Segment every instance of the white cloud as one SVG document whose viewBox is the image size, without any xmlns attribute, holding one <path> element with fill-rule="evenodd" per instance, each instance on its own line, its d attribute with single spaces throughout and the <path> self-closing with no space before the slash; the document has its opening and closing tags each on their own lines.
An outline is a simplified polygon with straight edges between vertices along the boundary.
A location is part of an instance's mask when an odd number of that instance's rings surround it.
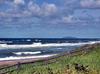
<svg viewBox="0 0 100 74">
<path fill-rule="evenodd" d="M 57 6 L 55 4 L 43 3 L 40 7 L 38 4 L 34 3 L 31 1 L 30 1 L 28 5 L 28 9 L 31 13 L 32 11 L 32 15 L 33 14 L 41 16 L 49 16 L 55 14 L 57 11 Z"/>
<path fill-rule="evenodd" d="M 18 8 L 18 4 L 22 3 L 23 4 L 24 2 L 23 2 L 24 0 L 14 0 L 14 3 L 16 3 L 15 5 L 12 4 L 11 6 L 12 6 L 9 10 L 7 10 L 7 12 L 4 12 L 2 11 L 2 12 L 0 12 L 0 17 L 18 17 L 18 18 L 21 18 L 22 17 L 23 18 L 23 17 L 34 17 L 34 16 L 40 16 L 40 17 L 43 17 L 43 16 L 50 16 L 56 13 L 57 12 L 57 6 L 54 4 L 43 3 L 42 5 L 38 5 L 39 4 L 33 3 L 31 0 L 28 4 L 28 7 L 25 8 L 25 10 L 22 11 L 21 9 Z M 10 2 L 9 2 L 10 3 Z M 12 3 L 12 2 L 11 3 Z"/>
<path fill-rule="evenodd" d="M 81 0 L 80 3 L 82 7 L 100 7 L 100 0 Z"/>
<path fill-rule="evenodd" d="M 71 24 L 75 22 L 76 21 L 72 19 L 74 18 L 73 15 L 69 15 L 67 16 L 62 16 L 59 18 L 51 19 L 44 22 L 47 22 L 49 24 L 57 24 L 55 25 L 62 24 L 69 24 L 70 23 Z"/>
<path fill-rule="evenodd" d="M 62 5 L 61 6 L 57 4 L 53 3 L 48 3 L 44 2 L 43 4 L 38 4 L 31 0 L 28 1 L 30 2 L 26 3 L 25 4 L 25 0 L 11 0 L 7 1 L 9 0 L 6 1 L 4 0 L 0 0 L 1 4 L 3 2 L 1 1 L 5 1 L 5 3 L 6 4 L 8 3 L 9 5 L 7 9 L 7 10 L 0 12 L 1 21 L 2 20 L 7 20 L 4 22 L 10 22 L 14 21 L 14 22 L 22 21 L 27 18 L 29 18 L 33 20 L 33 22 L 36 22 L 32 19 L 35 18 L 36 18 L 40 20 L 40 22 L 37 22 L 41 24 L 41 23 L 54 24 L 66 24 L 79 22 L 83 22 L 85 20 L 77 19 L 79 18 L 75 19 L 75 16 L 72 15 L 78 15 L 76 16 L 77 18 L 79 14 L 80 19 L 82 16 L 80 15 L 87 16 L 82 14 L 85 12 L 80 13 L 80 11 L 79 13 L 80 9 L 78 12 L 75 13 L 77 14 L 73 13 L 78 10 L 73 9 L 75 8 L 73 7 L 77 5 L 78 4 L 74 5 L 75 3 L 77 3 L 81 4 L 82 7 L 95 7 L 100 6 L 100 0 L 83 0 L 77 1 L 79 0 L 74 0 L 66 1 L 66 3 L 67 1 L 66 6 Z M 92 13 L 92 12 L 87 11 L 89 14 L 89 16 L 91 12 Z M 92 14 L 90 15 L 93 16 L 93 14 L 96 14 L 94 13 Z M 20 4 L 24 4 L 25 5 L 20 5 Z M 87 20 L 87 17 L 84 18 Z M 19 21 L 15 21 L 16 19 Z M 26 19 L 25 22 L 27 23 Z M 9 12 L 8 10 L 9 8 Z M 97 10 L 96 12 L 98 12 Z M 30 20 L 29 22 L 31 22 Z M 5 19 L 6 18 L 8 19 Z"/>
<path fill-rule="evenodd" d="M 62 22 L 65 23 L 72 23 L 74 21 L 72 20 L 73 16 L 71 15 L 67 16 L 62 17 Z"/>
<path fill-rule="evenodd" d="M 57 6 L 55 4 L 51 4 L 45 3 L 42 5 L 42 11 L 45 16 L 51 15 L 56 13 L 57 11 Z"/>
<path fill-rule="evenodd" d="M 22 13 L 16 12 L 17 13 L 9 12 L 10 13 L 4 12 L 0 12 L 0 18 L 12 18 L 12 19 L 16 17 L 17 18 L 25 18 L 30 16 L 31 14 L 30 15 L 28 11 L 23 11 Z"/>
<path fill-rule="evenodd" d="M 14 4 L 25 4 L 25 1 L 23 0 L 14 0 Z"/>
<path fill-rule="evenodd" d="M 39 15 L 41 11 L 39 10 L 41 9 L 40 6 L 35 3 L 34 4 L 31 0 L 28 4 L 28 8 L 29 12 L 32 12 L 32 14 Z"/>
</svg>

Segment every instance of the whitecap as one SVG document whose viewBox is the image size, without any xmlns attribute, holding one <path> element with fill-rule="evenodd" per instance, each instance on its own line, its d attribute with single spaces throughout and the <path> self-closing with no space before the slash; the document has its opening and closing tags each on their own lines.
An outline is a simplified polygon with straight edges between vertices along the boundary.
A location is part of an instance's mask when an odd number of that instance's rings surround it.
<svg viewBox="0 0 100 74">
<path fill-rule="evenodd" d="M 0 44 L 0 49 L 9 49 L 7 48 L 12 49 L 17 48 L 15 49 L 20 48 L 35 48 L 48 47 L 54 47 L 67 46 L 80 46 L 88 44 L 91 44 L 100 43 L 100 41 L 88 41 L 90 42 L 86 42 L 72 43 L 45 43 L 47 44 L 37 43 L 30 44 L 20 45 L 22 44 L 18 45 L 10 45 L 4 44 Z"/>
<path fill-rule="evenodd" d="M 40 54 L 41 52 L 42 51 L 37 51 L 35 52 L 13 52 L 13 54 L 18 55 L 24 55 L 22 54 L 27 55 L 31 55 Z"/>
</svg>

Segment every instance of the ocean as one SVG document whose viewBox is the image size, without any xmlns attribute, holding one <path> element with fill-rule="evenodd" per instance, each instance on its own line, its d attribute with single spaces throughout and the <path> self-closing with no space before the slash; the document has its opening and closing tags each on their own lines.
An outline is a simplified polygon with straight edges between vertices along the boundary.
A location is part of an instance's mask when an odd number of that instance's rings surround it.
<svg viewBox="0 0 100 74">
<path fill-rule="evenodd" d="M 43 58 L 52 56 L 58 54 L 65 52 L 70 52 L 70 51 L 75 49 L 86 44 L 89 44 L 100 43 L 100 39 L 95 39 L 97 38 L 92 39 L 86 38 L 0 38 L 0 61 L 9 60 L 25 59 L 30 58 Z"/>
</svg>

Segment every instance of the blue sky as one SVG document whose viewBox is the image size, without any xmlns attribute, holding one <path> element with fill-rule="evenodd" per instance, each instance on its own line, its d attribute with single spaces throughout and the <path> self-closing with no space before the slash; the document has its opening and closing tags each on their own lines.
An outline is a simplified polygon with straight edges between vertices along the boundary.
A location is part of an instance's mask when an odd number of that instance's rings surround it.
<svg viewBox="0 0 100 74">
<path fill-rule="evenodd" d="M 100 38 L 100 0 L 0 0 L 0 38 L 28 38 L 26 37 L 37 38 L 37 37 L 40 38 L 57 38 L 71 36 L 71 37 L 96 38 Z"/>
</svg>

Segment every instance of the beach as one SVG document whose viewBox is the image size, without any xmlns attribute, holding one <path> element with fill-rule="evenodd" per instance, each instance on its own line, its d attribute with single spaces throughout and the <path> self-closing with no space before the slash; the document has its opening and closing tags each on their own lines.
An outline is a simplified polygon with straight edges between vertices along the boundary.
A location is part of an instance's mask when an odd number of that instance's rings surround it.
<svg viewBox="0 0 100 74">
<path fill-rule="evenodd" d="M 52 59 L 56 58 L 67 55 L 68 57 L 70 55 L 71 56 L 75 55 L 79 52 L 89 52 L 91 48 L 92 49 L 96 47 L 96 46 L 100 45 L 100 43 L 96 43 L 92 45 L 90 44 L 82 46 L 76 49 L 74 49 L 69 52 L 70 51 L 66 52 L 65 52 L 58 54 L 45 55 L 33 56 L 23 57 L 17 58 L 19 57 L 13 58 L 13 57 L 2 60 L 0 60 L 0 66 L 8 66 L 17 64 L 18 62 L 23 63 L 29 63 L 33 62 L 33 63 L 37 61 L 41 61 L 42 59 L 42 61 L 50 59 L 54 58 Z M 80 50 L 77 50 L 78 49 Z"/>
<path fill-rule="evenodd" d="M 33 63 L 37 61 L 42 60 L 48 59 L 52 57 L 56 56 L 56 54 L 54 55 L 46 55 L 42 56 L 44 55 L 40 56 L 36 56 L 24 57 L 23 59 L 23 57 L 19 59 L 11 59 L 13 60 L 9 59 L 11 60 L 7 59 L 9 60 L 4 60 L 0 61 L 0 66 L 3 66 L 1 67 L 5 66 L 9 66 L 14 65 L 20 62 L 21 63 L 29 63 L 33 62 Z"/>
<path fill-rule="evenodd" d="M 22 59 L 18 60 L 14 60 L 4 61 L 0 61 L 0 65 L 1 67 L 5 66 L 9 66 L 17 64 L 20 62 L 20 63 L 33 62 L 43 59 L 44 58 L 40 58 L 36 59 L 31 58 L 29 59 L 23 59 L 25 60 Z"/>
</svg>

